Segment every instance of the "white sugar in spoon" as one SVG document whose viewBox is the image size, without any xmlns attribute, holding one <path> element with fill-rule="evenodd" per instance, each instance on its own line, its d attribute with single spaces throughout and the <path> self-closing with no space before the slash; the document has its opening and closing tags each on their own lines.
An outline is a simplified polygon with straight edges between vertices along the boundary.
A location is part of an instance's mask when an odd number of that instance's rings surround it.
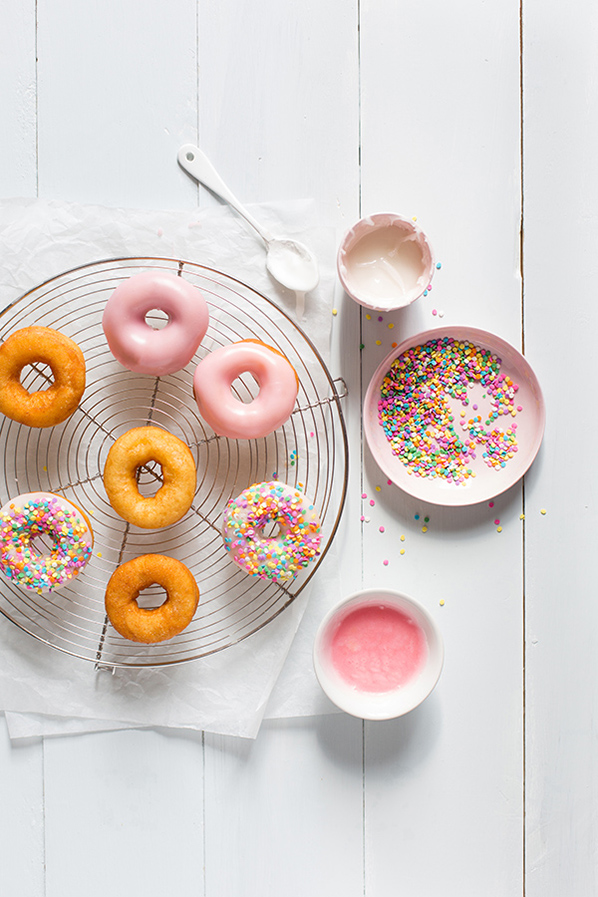
<svg viewBox="0 0 598 897">
<path fill-rule="evenodd" d="M 303 243 L 287 238 L 276 238 L 255 219 L 236 198 L 217 172 L 205 154 L 197 147 L 191 144 L 186 144 L 178 151 L 178 161 L 183 169 L 237 211 L 258 233 L 264 242 L 267 250 L 266 265 L 269 272 L 282 285 L 295 292 L 297 317 L 301 319 L 303 315 L 305 295 L 317 286 L 319 279 L 319 274 L 317 261 L 312 253 Z"/>
</svg>

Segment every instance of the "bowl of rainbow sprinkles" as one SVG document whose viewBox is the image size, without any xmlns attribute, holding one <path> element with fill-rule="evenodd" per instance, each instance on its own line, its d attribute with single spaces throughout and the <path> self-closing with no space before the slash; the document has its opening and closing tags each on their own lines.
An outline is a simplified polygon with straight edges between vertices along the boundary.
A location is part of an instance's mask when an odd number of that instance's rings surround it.
<svg viewBox="0 0 598 897">
<path fill-rule="evenodd" d="M 445 327 L 424 332 L 406 339 L 381 362 L 370 381 L 364 401 L 364 426 L 367 443 L 376 463 L 392 482 L 414 497 L 440 505 L 469 505 L 492 498 L 516 483 L 528 469 L 540 448 L 545 424 L 545 406 L 537 378 L 524 356 L 504 340 L 488 332 L 468 327 Z"/>
</svg>

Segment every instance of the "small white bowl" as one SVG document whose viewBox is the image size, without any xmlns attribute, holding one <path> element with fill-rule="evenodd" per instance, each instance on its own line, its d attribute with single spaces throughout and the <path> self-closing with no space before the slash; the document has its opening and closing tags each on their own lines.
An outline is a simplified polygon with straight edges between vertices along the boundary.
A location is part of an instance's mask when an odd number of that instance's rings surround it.
<svg viewBox="0 0 598 897">
<path fill-rule="evenodd" d="M 412 221 L 393 213 L 378 213 L 361 219 L 346 233 L 341 242 L 337 256 L 337 271 L 345 292 L 361 305 L 376 311 L 391 311 L 407 306 L 421 296 L 430 284 L 434 270 L 434 261 L 431 247 L 425 233 Z"/>
<path fill-rule="evenodd" d="M 424 607 L 412 598 L 399 592 L 381 589 L 370 589 L 355 593 L 337 604 L 323 619 L 316 634 L 313 655 L 315 673 L 324 692 L 342 710 L 354 716 L 369 720 L 381 720 L 399 717 L 417 707 L 432 691 L 441 673 L 444 657 L 443 641 L 436 623 Z"/>
</svg>

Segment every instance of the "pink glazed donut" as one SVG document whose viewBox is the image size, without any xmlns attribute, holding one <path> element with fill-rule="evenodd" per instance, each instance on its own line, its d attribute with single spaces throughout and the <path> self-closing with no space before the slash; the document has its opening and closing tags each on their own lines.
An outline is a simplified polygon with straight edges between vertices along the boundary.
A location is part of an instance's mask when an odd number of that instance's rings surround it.
<svg viewBox="0 0 598 897">
<path fill-rule="evenodd" d="M 215 349 L 199 363 L 194 376 L 194 392 L 200 413 L 216 434 L 234 439 L 248 439 L 265 437 L 287 421 L 293 410 L 298 391 L 298 378 L 294 369 L 284 355 L 277 350 L 257 340 L 245 340 Z M 234 381 L 245 372 L 251 374 L 259 384 L 259 394 L 247 404 L 235 397 L 231 388 Z"/>
<path fill-rule="evenodd" d="M 190 362 L 207 330 L 209 320 L 208 305 L 199 290 L 183 279 L 168 272 L 156 270 L 135 275 L 127 279 L 117 287 L 108 300 L 103 314 L 102 325 L 111 352 L 122 365 L 134 372 L 159 376 L 179 371 Z M 156 330 L 146 322 L 146 315 L 155 308 L 168 315 L 168 321 L 164 329 Z"/>
</svg>

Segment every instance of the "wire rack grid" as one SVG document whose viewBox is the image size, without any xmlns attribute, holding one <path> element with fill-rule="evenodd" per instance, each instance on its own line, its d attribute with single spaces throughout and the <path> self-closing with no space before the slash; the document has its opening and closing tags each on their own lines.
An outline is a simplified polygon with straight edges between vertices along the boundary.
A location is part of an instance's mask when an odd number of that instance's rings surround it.
<svg viewBox="0 0 598 897">
<path fill-rule="evenodd" d="M 19 328 L 37 324 L 55 328 L 76 341 L 85 355 L 87 384 L 80 406 L 67 422 L 53 428 L 31 429 L 4 417 L 0 422 L 4 466 L 0 476 L 0 505 L 24 492 L 46 491 L 66 496 L 90 515 L 95 537 L 93 557 L 79 578 L 49 594 L 38 595 L 4 579 L 0 584 L 0 612 L 29 634 L 56 649 L 104 667 L 153 667 L 191 661 L 225 649 L 252 635 L 281 613 L 308 584 L 332 544 L 341 516 L 347 490 L 348 444 L 340 400 L 347 388 L 338 388 L 308 336 L 268 298 L 224 273 L 187 261 L 163 258 L 123 258 L 96 262 L 65 272 L 28 292 L 0 312 L 0 340 Z M 107 300 L 118 284 L 138 272 L 159 269 L 179 275 L 200 289 L 209 305 L 210 329 L 191 363 L 180 372 L 159 378 L 135 374 L 122 367 L 109 352 L 100 321 Z M 258 339 L 283 352 L 296 370 L 300 383 L 295 409 L 287 423 L 264 439 L 236 441 L 217 436 L 201 418 L 192 394 L 192 375 L 199 360 L 216 347 L 247 338 Z M 284 585 L 244 574 L 231 560 L 221 539 L 221 514 L 227 502 L 250 484 L 275 478 L 303 489 L 321 515 L 323 535 L 321 552 L 315 563 Z M 102 474 L 107 453 L 116 439 L 132 427 L 150 424 L 165 428 L 189 444 L 197 466 L 197 488 L 191 509 L 179 522 L 161 530 L 145 531 L 123 521 L 113 510 L 104 491 Z M 200 588 L 200 603 L 193 621 L 181 635 L 157 645 L 141 645 L 122 638 L 107 621 L 104 605 L 105 587 L 115 567 L 128 559 L 151 551 L 176 557 L 190 568 Z M 45 387 L 49 371 L 37 365 L 24 370 L 22 382 L 30 392 Z M 143 495 L 155 492 L 161 473 L 159 464 L 140 470 L 139 488 Z M 245 374 L 232 384 L 239 400 L 249 402 L 259 389 L 251 376 Z M 160 603 L 165 595 L 157 586 L 140 595 L 145 607 Z M 154 327 L 163 326 L 163 315 L 151 312 Z"/>
</svg>

